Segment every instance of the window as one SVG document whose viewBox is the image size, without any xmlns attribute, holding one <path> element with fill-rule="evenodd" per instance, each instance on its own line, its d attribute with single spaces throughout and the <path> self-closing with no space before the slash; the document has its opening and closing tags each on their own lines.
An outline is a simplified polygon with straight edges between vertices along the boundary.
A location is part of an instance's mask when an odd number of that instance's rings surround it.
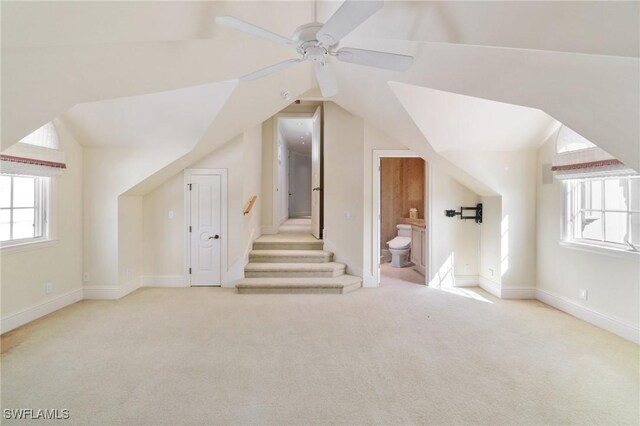
<svg viewBox="0 0 640 426">
<path fill-rule="evenodd" d="M 50 182 L 50 178 L 37 176 L 8 175 L 4 174 L 0 176 L 0 243 L 5 246 L 41 241 L 49 238 L 47 216 Z"/>
<path fill-rule="evenodd" d="M 586 149 L 594 148 L 597 146 L 588 140 L 566 126 L 562 125 L 556 137 L 556 153 L 560 154 L 563 153 L 578 151 Z"/>
<path fill-rule="evenodd" d="M 640 252 L 640 176 L 608 177 L 577 179 L 568 180 L 565 184 L 566 207 L 564 237 L 565 241 L 594 245 L 606 248 Z"/>
</svg>

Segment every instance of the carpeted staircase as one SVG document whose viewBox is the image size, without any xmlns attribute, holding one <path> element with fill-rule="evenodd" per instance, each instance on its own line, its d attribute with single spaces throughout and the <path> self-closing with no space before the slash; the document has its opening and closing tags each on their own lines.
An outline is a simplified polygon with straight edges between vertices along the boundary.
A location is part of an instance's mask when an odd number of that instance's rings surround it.
<svg viewBox="0 0 640 426">
<path fill-rule="evenodd" d="M 344 294 L 362 287 L 362 278 L 345 274 L 346 266 L 340 263 L 333 262 L 333 253 L 323 250 L 323 241 L 319 240 L 308 234 L 282 234 L 261 236 L 253 243 L 253 249 L 249 255 L 249 262 L 245 268 L 245 278 L 239 281 L 236 286 L 239 293 L 323 293 Z"/>
</svg>

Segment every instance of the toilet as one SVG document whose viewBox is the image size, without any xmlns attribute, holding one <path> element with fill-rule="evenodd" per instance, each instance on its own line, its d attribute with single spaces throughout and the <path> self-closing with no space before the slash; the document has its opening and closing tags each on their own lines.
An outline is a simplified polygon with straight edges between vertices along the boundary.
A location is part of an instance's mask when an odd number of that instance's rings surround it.
<svg viewBox="0 0 640 426">
<path fill-rule="evenodd" d="M 387 242 L 392 258 L 391 266 L 399 268 L 407 266 L 410 262 L 411 238 L 411 225 L 403 224 L 397 224 L 397 236 L 391 240 Z"/>
</svg>

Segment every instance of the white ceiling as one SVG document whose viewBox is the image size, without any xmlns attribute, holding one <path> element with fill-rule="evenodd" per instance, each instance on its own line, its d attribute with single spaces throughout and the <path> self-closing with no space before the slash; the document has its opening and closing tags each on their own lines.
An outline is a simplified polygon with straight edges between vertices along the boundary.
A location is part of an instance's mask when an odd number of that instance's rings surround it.
<svg viewBox="0 0 640 426">
<path fill-rule="evenodd" d="M 511 151 L 536 149 L 560 124 L 547 114 L 537 109 L 483 99 L 403 83 L 389 82 L 391 88 L 417 126 L 437 152 L 449 150 L 484 151 Z"/>
<path fill-rule="evenodd" d="M 446 169 L 479 194 L 489 189 L 437 154 L 448 149 L 468 148 L 471 134 L 480 129 L 483 149 L 509 150 L 526 149 L 535 144 L 548 115 L 562 122 L 629 165 L 640 169 L 639 127 L 640 47 L 640 2 L 386 2 L 385 7 L 345 39 L 341 45 L 416 55 L 415 65 L 405 74 L 336 62 L 340 93 L 332 100 Z M 2 145 L 3 149 L 69 109 L 65 117 L 81 136 L 82 144 L 104 146 L 133 144 L 142 146 L 157 136 L 150 129 L 170 126 L 171 139 L 192 140 L 204 121 L 210 120 L 209 127 L 189 154 L 154 174 L 153 182 L 268 117 L 288 104 L 278 96 L 286 88 L 294 98 L 316 86 L 311 67 L 304 64 L 258 81 L 240 83 L 229 95 L 221 83 L 295 55 L 288 49 L 214 25 L 214 16 L 230 14 L 287 36 L 298 26 L 313 20 L 313 3 L 305 1 L 277 2 L 228 2 L 2 2 Z M 189 93 L 168 123 L 152 124 L 161 117 L 162 110 L 151 108 L 147 96 L 180 89 Z M 325 21 L 341 2 L 319 2 L 318 20 Z M 187 109 L 199 109 L 208 97 L 224 102 L 193 113 L 196 127 Z M 210 85 L 218 88 L 205 95 L 187 88 Z M 104 123 L 130 119 L 139 123 L 125 123 L 117 130 Z"/>
<path fill-rule="evenodd" d="M 523 49 L 634 57 L 640 56 L 640 38 L 636 35 L 640 24 L 640 2 L 580 1 L 542 1 L 512 0 L 503 1 L 387 1 L 384 8 L 351 33 L 352 38 L 378 38 L 425 42 L 435 42 Z"/>
<path fill-rule="evenodd" d="M 311 155 L 312 137 L 312 120 L 309 118 L 301 117 L 299 118 L 280 118 L 278 121 L 279 131 L 288 148 L 292 151 L 306 155 Z"/>
<path fill-rule="evenodd" d="M 171 144 L 191 146 L 195 145 L 223 106 L 237 85 L 237 79 L 211 84 L 143 95 L 119 98 L 96 102 L 78 104 L 62 115 L 64 120 L 79 140 L 83 141 L 85 145 L 122 146 L 154 146 Z"/>
</svg>

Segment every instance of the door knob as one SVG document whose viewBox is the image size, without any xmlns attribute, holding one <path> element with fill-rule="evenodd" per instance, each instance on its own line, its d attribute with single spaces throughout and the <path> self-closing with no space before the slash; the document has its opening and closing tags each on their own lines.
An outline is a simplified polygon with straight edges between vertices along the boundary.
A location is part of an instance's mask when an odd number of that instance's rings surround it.
<svg viewBox="0 0 640 426">
<path fill-rule="evenodd" d="M 315 187 L 317 188 L 313 188 L 312 191 L 320 191 L 323 189 L 320 187 Z"/>
<path fill-rule="evenodd" d="M 219 239 L 220 237 L 220 236 L 216 234 L 215 236 L 211 236 L 210 235 L 209 240 L 212 239 Z"/>
</svg>

